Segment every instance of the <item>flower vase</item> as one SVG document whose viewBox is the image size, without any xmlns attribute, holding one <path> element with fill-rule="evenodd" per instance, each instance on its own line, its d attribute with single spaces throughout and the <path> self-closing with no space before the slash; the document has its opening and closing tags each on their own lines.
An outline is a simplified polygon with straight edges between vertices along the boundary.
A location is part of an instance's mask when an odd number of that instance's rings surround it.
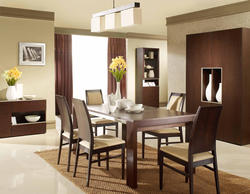
<svg viewBox="0 0 250 194">
<path fill-rule="evenodd" d="M 12 100 L 16 100 L 17 98 L 17 94 L 16 87 L 14 86 L 8 86 L 7 92 L 6 95 L 7 100 L 11 101 Z"/>
<path fill-rule="evenodd" d="M 116 100 L 121 99 L 120 85 L 120 82 L 116 82 L 116 91 L 115 96 L 116 94 Z"/>
<path fill-rule="evenodd" d="M 209 82 L 206 88 L 206 91 L 205 92 L 207 101 L 211 101 L 211 82 L 212 74 L 209 74 Z"/>
<path fill-rule="evenodd" d="M 223 102 L 222 101 L 222 96 L 221 83 L 219 83 L 219 88 L 216 94 L 216 99 L 218 102 L 219 103 Z"/>
</svg>

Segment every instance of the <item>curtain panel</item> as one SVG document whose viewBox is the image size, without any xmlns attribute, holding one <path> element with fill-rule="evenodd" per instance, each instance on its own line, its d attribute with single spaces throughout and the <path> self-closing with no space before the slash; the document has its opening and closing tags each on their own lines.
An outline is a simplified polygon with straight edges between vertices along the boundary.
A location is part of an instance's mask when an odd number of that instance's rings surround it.
<svg viewBox="0 0 250 194">
<path fill-rule="evenodd" d="M 71 113 L 72 113 L 72 108 L 73 88 L 72 67 L 72 37 L 71 35 L 61 34 L 55 34 L 55 93 L 59 95 L 65 96 L 67 101 L 68 102 Z M 59 115 L 59 111 L 56 103 L 56 115 Z"/>
<path fill-rule="evenodd" d="M 114 58 L 118 56 L 123 56 L 123 57 L 126 62 L 126 39 L 114 38 L 108 38 L 108 70 L 111 62 L 112 62 L 112 58 Z M 108 71 L 108 94 L 115 93 L 116 91 L 116 81 L 113 75 Z M 122 79 L 120 83 L 121 95 L 122 99 L 123 97 L 127 98 L 126 83 L 126 74 L 124 74 Z"/>
</svg>

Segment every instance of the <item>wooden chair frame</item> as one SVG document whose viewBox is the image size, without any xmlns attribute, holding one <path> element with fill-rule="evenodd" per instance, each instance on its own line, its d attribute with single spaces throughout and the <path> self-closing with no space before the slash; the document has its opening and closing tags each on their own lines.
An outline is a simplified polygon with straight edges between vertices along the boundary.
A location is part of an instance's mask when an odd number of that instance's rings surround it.
<svg viewBox="0 0 250 194">
<path fill-rule="evenodd" d="M 115 131 L 116 137 L 118 137 L 118 122 L 111 122 L 113 123 L 97 124 L 92 124 L 93 128 L 94 126 L 95 136 L 97 136 L 97 128 L 99 127 L 103 127 L 103 133 L 104 135 L 106 130 Z M 89 104 L 88 93 L 101 93 L 102 101 L 103 104 L 103 97 L 102 92 L 99 88 L 98 90 L 85 90 L 86 99 L 86 103 L 87 105 Z M 115 129 L 105 128 L 108 126 L 115 126 Z"/>
<path fill-rule="evenodd" d="M 73 136 L 73 125 L 70 111 L 69 106 L 67 102 L 65 97 L 60 95 L 55 95 L 56 99 L 56 102 L 58 106 L 61 117 L 61 125 L 60 140 L 57 165 L 58 163 L 59 165 L 61 154 L 61 150 L 62 146 L 67 145 L 69 145 L 68 158 L 67 170 L 69 173 L 70 168 L 70 164 L 71 152 L 77 149 L 72 149 L 72 145 L 76 143 L 77 143 L 77 139 L 74 139 Z M 66 132 L 70 133 L 70 138 L 68 138 L 64 136 L 63 135 L 64 132 Z M 67 142 L 63 144 L 63 140 Z"/>
<path fill-rule="evenodd" d="M 158 160 L 156 161 L 159 161 L 159 150 L 162 144 L 167 144 L 165 145 L 176 143 L 183 143 L 183 139 L 182 126 L 175 126 L 179 128 L 179 132 L 181 133 L 164 133 L 158 134 L 160 133 L 156 133 L 153 131 L 143 131 L 142 134 L 142 157 L 144 160 L 145 150 L 145 140 L 148 139 L 156 139 L 158 140 L 157 144 L 158 152 L 157 150 Z M 186 94 L 182 93 L 171 93 L 166 108 L 167 110 L 169 107 L 169 103 L 172 96 L 177 96 L 182 97 L 182 99 L 181 103 L 180 108 L 178 111 L 182 112 L 183 110 L 185 100 L 186 96 Z M 180 137 L 180 141 L 178 142 L 169 142 L 168 139 L 170 137 Z M 146 137 L 146 134 L 149 134 L 153 136 L 154 137 Z M 164 137 L 166 142 L 164 143 L 161 142 L 161 138 L 162 140 Z"/>
<path fill-rule="evenodd" d="M 163 165 L 185 176 L 186 178 L 186 182 L 189 181 L 190 194 L 193 194 L 193 169 L 199 166 L 203 166 L 213 171 L 215 176 L 216 189 L 218 194 L 220 193 L 219 187 L 218 168 L 217 163 L 216 144 L 216 140 L 217 128 L 221 111 L 223 106 L 204 106 L 198 108 L 192 127 L 189 146 L 188 149 L 188 161 L 186 161 L 160 150 L 158 155 L 160 155 L 159 160 L 160 189 L 164 188 L 163 187 Z M 199 153 L 208 152 L 211 151 L 213 157 L 208 159 L 200 160 L 193 162 L 193 155 Z M 163 162 L 164 157 L 169 159 L 182 165 L 185 166 L 185 173 Z M 206 165 L 210 164 L 213 163 L 214 169 Z"/>
<path fill-rule="evenodd" d="M 79 153 L 80 148 L 83 152 L 88 154 L 88 166 L 87 181 L 86 186 L 89 187 L 90 176 L 91 168 L 92 163 L 94 163 L 98 162 L 98 166 L 100 166 L 100 162 L 106 160 L 106 169 L 109 170 L 109 159 L 115 158 L 117 157 L 121 157 L 122 163 L 122 179 L 124 179 L 125 155 L 125 142 L 122 144 L 106 147 L 98 149 L 93 149 L 94 147 L 94 140 L 90 117 L 85 103 L 84 101 L 76 99 L 73 99 L 73 102 L 76 113 L 77 120 L 81 122 L 78 122 L 78 126 L 79 134 L 77 142 L 76 155 L 74 170 L 73 177 L 75 177 L 77 168 Z M 109 152 L 113 150 L 118 150 L 116 149 L 121 149 L 121 154 L 119 155 L 114 156 L 110 157 Z M 82 140 L 86 140 L 86 141 L 90 142 L 89 148 L 81 145 L 80 143 Z M 106 158 L 100 158 L 100 153 L 104 153 L 102 152 L 106 152 Z M 92 158 L 94 154 L 98 154 L 98 159 L 96 160 L 92 160 Z M 77 119 L 82 118 L 79 120 Z"/>
</svg>

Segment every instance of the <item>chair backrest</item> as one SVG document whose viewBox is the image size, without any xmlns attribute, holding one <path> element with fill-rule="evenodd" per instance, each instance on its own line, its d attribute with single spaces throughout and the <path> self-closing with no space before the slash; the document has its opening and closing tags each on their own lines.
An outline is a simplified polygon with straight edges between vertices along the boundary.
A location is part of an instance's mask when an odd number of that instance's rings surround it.
<svg viewBox="0 0 250 194">
<path fill-rule="evenodd" d="M 169 101 L 168 101 L 166 109 L 171 110 L 179 111 L 182 112 L 183 110 L 183 108 L 185 100 L 186 94 L 182 93 L 171 93 L 169 99 Z"/>
<path fill-rule="evenodd" d="M 189 152 L 190 156 L 192 154 L 210 151 L 214 151 L 216 147 L 216 141 L 217 129 L 222 107 L 221 105 L 217 105 L 213 106 L 200 106 L 197 111 L 196 115 L 194 119 L 190 135 Z"/>
<path fill-rule="evenodd" d="M 71 115 L 68 103 L 67 102 L 65 97 L 60 95 L 55 95 L 57 105 L 58 105 L 59 110 L 61 118 L 61 130 L 65 131 L 71 134 L 73 138 L 73 128 Z"/>
<path fill-rule="evenodd" d="M 93 137 L 93 133 L 91 121 L 89 113 L 85 103 L 83 100 L 81 100 L 73 98 L 73 103 L 77 119 L 78 129 L 78 137 L 88 142 L 91 150 L 93 148 L 93 144 L 94 140 Z"/>
<path fill-rule="evenodd" d="M 86 104 L 89 105 L 96 105 L 103 104 L 103 100 L 102 91 L 100 90 L 85 90 L 86 98 Z"/>
</svg>

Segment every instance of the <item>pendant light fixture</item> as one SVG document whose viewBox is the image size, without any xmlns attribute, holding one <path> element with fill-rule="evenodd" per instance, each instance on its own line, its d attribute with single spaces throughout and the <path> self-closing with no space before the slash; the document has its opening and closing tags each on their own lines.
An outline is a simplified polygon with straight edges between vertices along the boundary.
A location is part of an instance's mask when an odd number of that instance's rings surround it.
<svg viewBox="0 0 250 194">
<path fill-rule="evenodd" d="M 91 24 L 91 32 L 101 32 L 103 31 L 117 29 L 123 27 L 127 27 L 142 24 L 142 14 L 140 6 L 140 3 L 136 2 L 130 4 L 115 8 L 114 4 L 114 0 L 113 1 L 113 9 L 108 10 L 94 14 L 92 15 Z"/>
</svg>

